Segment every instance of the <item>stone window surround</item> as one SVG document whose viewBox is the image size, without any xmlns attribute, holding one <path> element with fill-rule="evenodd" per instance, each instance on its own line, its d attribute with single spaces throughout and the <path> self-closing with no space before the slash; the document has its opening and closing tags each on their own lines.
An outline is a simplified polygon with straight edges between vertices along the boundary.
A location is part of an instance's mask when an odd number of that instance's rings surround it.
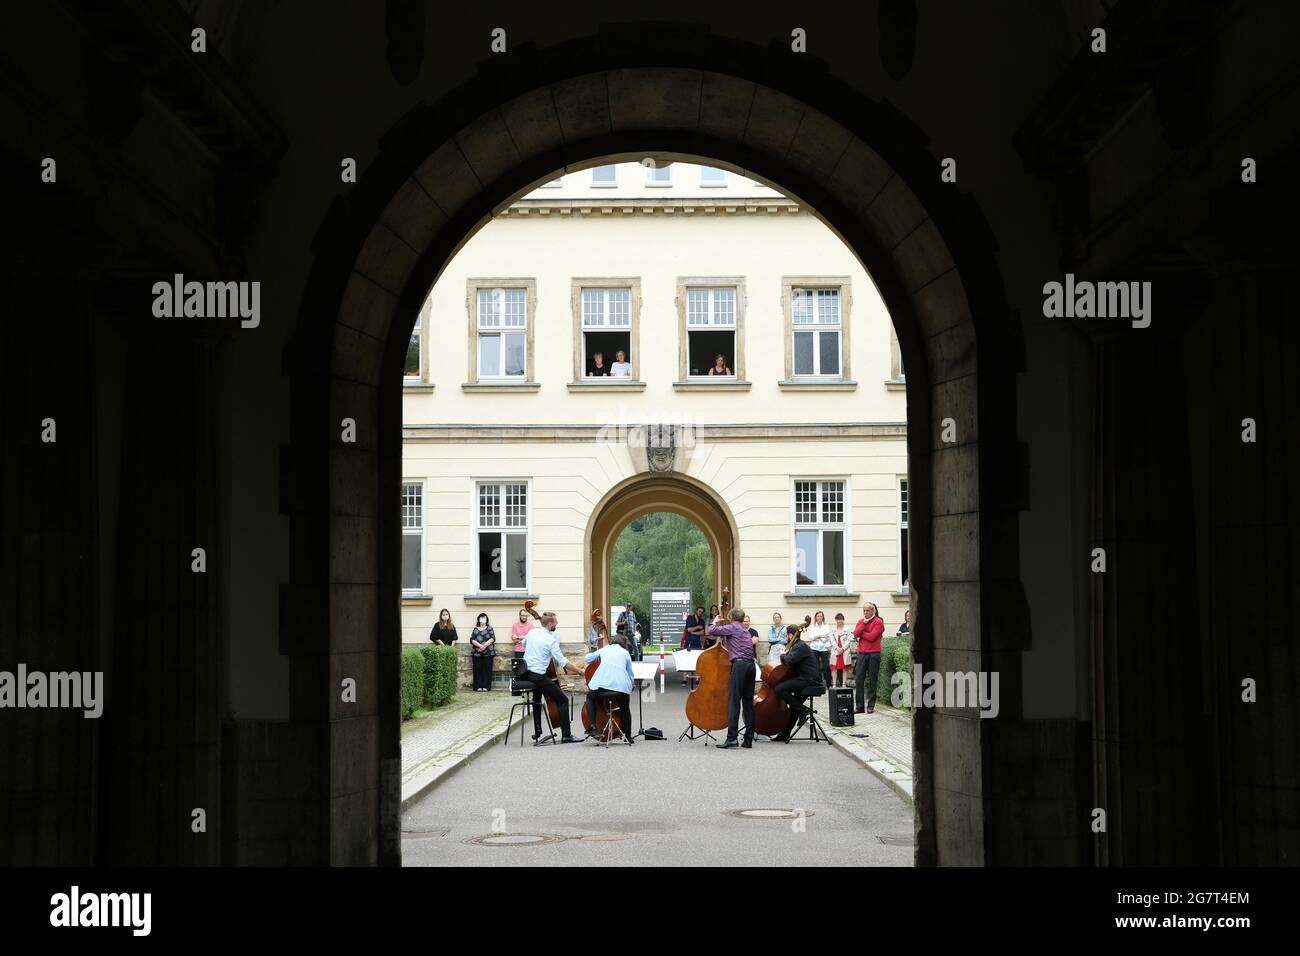
<svg viewBox="0 0 1300 956">
<path fill-rule="evenodd" d="M 466 308 L 468 319 L 468 369 L 466 382 L 461 387 L 467 391 L 500 392 L 519 391 L 537 391 L 541 386 L 535 380 L 534 342 L 536 318 L 536 279 L 519 277 L 507 278 L 483 277 L 471 277 L 466 280 Z M 525 326 L 526 344 L 525 375 L 522 381 L 494 380 L 480 382 L 478 378 L 478 324 L 477 307 L 479 291 L 485 288 L 525 288 L 526 300 Z"/>
<path fill-rule="evenodd" d="M 678 276 L 676 283 L 676 295 L 675 302 L 678 318 L 678 380 L 673 383 L 674 390 L 749 390 L 752 384 L 745 379 L 744 342 L 744 328 L 747 303 L 746 280 L 745 276 Z M 687 289 L 706 288 L 734 288 L 736 293 L 734 378 L 721 381 L 710 381 L 705 376 L 693 377 L 688 376 L 688 360 Z"/>
<path fill-rule="evenodd" d="M 788 486 L 790 563 L 787 596 L 805 596 L 822 598 L 837 597 L 847 598 L 861 593 L 853 590 L 853 574 L 852 557 L 853 551 L 852 484 L 850 474 L 791 474 Z M 794 561 L 796 533 L 800 528 L 796 521 L 795 490 L 797 482 L 816 482 L 817 488 L 818 520 L 813 524 L 819 529 L 823 527 L 821 519 L 821 485 L 825 482 L 843 482 L 843 557 L 844 583 L 840 585 L 797 585 L 797 571 Z M 805 526 L 803 530 L 813 530 Z"/>
<path fill-rule="evenodd" d="M 783 389 L 828 390 L 855 390 L 857 383 L 851 378 L 850 321 L 852 298 L 851 276 L 836 276 L 782 276 L 782 300 L 784 327 L 784 378 L 778 385 Z M 838 288 L 840 292 L 840 376 L 810 376 L 796 377 L 793 373 L 793 292 L 795 288 L 825 289 Z"/>
<path fill-rule="evenodd" d="M 890 334 L 891 344 L 891 377 L 884 383 L 888 391 L 906 391 L 906 380 L 901 368 L 901 353 L 897 335 L 891 324 Z"/>
<path fill-rule="evenodd" d="M 598 391 L 645 388 L 640 376 L 639 323 L 642 302 L 641 277 L 573 277 L 571 281 L 571 308 L 573 331 L 572 345 L 573 359 L 573 379 L 568 388 L 575 390 L 594 390 Z M 583 288 L 630 288 L 630 317 L 629 344 L 632 371 L 630 379 L 607 381 L 585 378 L 582 319 L 582 292 Z"/>
</svg>

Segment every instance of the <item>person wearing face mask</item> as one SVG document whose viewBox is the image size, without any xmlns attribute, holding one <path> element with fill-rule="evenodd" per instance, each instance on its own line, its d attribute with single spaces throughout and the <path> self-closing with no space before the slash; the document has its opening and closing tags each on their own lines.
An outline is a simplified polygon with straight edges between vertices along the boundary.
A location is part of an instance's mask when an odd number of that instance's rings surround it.
<svg viewBox="0 0 1300 956">
<path fill-rule="evenodd" d="M 448 609 L 444 608 L 440 612 L 438 621 L 433 627 L 430 633 L 430 640 L 436 644 L 447 646 L 453 646 L 458 639 L 456 629 L 453 623 Z"/>
<path fill-rule="evenodd" d="M 471 634 L 473 677 L 473 688 L 474 692 L 491 690 L 493 660 L 495 656 L 495 634 L 486 613 L 480 613 Z"/>
</svg>

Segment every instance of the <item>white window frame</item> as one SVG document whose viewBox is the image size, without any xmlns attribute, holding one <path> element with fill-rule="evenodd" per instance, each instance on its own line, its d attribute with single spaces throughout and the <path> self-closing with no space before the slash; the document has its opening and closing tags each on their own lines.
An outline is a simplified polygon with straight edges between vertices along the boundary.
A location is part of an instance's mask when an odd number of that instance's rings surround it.
<svg viewBox="0 0 1300 956">
<path fill-rule="evenodd" d="M 661 167 L 657 166 L 646 166 L 646 186 L 650 188 L 667 188 L 673 186 L 673 164 Z M 662 180 L 656 179 L 656 173 L 661 173 L 666 174 L 666 178 Z"/>
<path fill-rule="evenodd" d="M 790 568 L 789 577 L 791 593 L 802 591 L 850 590 L 852 579 L 852 546 L 851 485 L 848 475 L 800 475 L 792 476 L 789 488 L 790 532 Z M 827 530 L 842 531 L 844 580 L 842 584 L 824 584 L 825 569 L 823 559 L 822 532 Z M 811 584 L 798 584 L 798 535 L 799 531 L 817 531 L 818 582 Z M 816 484 L 817 521 L 799 522 L 796 501 L 798 485 L 811 482 Z M 823 485 L 832 482 L 842 485 L 841 516 L 839 521 L 823 521 L 824 508 Z"/>
<path fill-rule="evenodd" d="M 895 490 L 896 524 L 896 579 L 898 593 L 910 593 L 910 585 L 903 575 L 903 554 L 902 539 L 909 529 L 910 515 L 910 489 L 907 475 L 898 475 Z M 910 566 L 911 553 L 909 549 L 908 557 Z"/>
<path fill-rule="evenodd" d="M 555 178 L 542 184 L 539 188 L 557 188 L 562 187 L 563 183 L 564 174 L 560 174 Z"/>
<path fill-rule="evenodd" d="M 629 339 L 628 351 L 630 352 L 633 329 L 633 315 L 635 308 L 635 290 L 630 286 L 588 286 L 579 287 L 580 330 L 581 350 L 581 372 L 584 379 L 597 380 L 587 376 L 588 360 L 586 332 L 598 332 L 627 331 Z M 627 320 L 625 324 L 614 325 L 609 323 L 611 293 L 624 292 L 627 298 Z M 588 321 L 587 304 L 588 293 L 598 294 L 601 300 L 602 310 L 602 324 L 595 324 Z M 607 365 L 613 365 L 614 355 L 606 355 Z M 629 380 L 635 376 L 629 375 Z"/>
<path fill-rule="evenodd" d="M 418 314 L 412 332 L 412 338 L 416 340 L 416 348 L 418 360 L 417 371 L 413 374 L 404 372 L 403 379 L 404 384 L 416 384 L 424 382 L 423 343 L 423 327 L 424 308 L 422 307 Z"/>
<path fill-rule="evenodd" d="M 702 188 L 724 188 L 728 185 L 726 171 L 722 169 L 701 164 L 700 168 L 699 186 Z M 706 178 L 706 175 L 709 171 L 716 172 L 719 178 L 711 180 Z"/>
<path fill-rule="evenodd" d="M 715 381 L 733 381 L 739 378 L 738 365 L 738 320 L 741 292 L 738 287 L 723 285 L 714 286 L 688 285 L 685 290 L 685 330 L 686 338 L 687 378 L 692 380 Z M 706 373 L 693 375 L 690 370 L 690 335 L 692 331 L 731 331 L 733 339 L 730 362 L 733 373 L 729 376 L 713 376 Z M 691 323 L 691 298 L 694 293 L 706 293 L 708 298 L 705 323 Z M 730 321 L 719 321 L 716 303 L 719 292 L 730 292 L 732 299 Z"/>
<path fill-rule="evenodd" d="M 427 494 L 425 479 L 403 479 L 401 494 L 401 531 L 404 540 L 407 536 L 418 537 L 420 542 L 419 555 L 419 585 L 414 588 L 407 587 L 403 581 L 402 591 L 403 595 L 422 595 L 426 593 L 425 587 L 427 564 L 426 516 L 427 512 L 426 504 Z M 407 504 L 407 488 L 416 488 L 419 492 L 419 510 L 418 525 L 408 524 Z"/>
<path fill-rule="evenodd" d="M 477 382 L 522 382 L 528 380 L 529 351 L 528 346 L 528 314 L 529 310 L 528 289 L 524 286 L 502 286 L 498 287 L 482 287 L 475 290 L 475 315 L 476 335 L 474 345 L 474 357 Z M 481 342 L 485 335 L 495 336 L 499 341 L 498 351 L 499 367 L 504 370 L 505 366 L 507 333 L 523 335 L 524 341 L 524 366 L 520 374 L 483 375 L 481 364 Z M 522 298 L 522 325 L 505 325 L 505 307 L 506 293 L 519 293 Z M 496 324 L 488 324 L 484 322 L 483 296 L 486 292 L 499 298 L 501 307 L 496 314 L 502 320 Z"/>
<path fill-rule="evenodd" d="M 791 289 L 791 345 L 792 377 L 797 379 L 818 378 L 839 379 L 843 377 L 844 362 L 843 309 L 843 295 L 840 287 L 816 287 L 801 286 Z M 813 372 L 801 373 L 794 364 L 797 360 L 797 351 L 794 344 L 796 333 L 813 333 Z M 837 341 L 838 368 L 833 372 L 821 371 L 821 336 L 833 333 Z M 812 322 L 800 323 L 796 320 L 797 311 L 795 303 L 810 295 L 813 300 Z M 836 314 L 833 322 L 826 321 L 823 314 L 823 300 L 831 297 L 827 294 L 833 292 L 836 306 Z"/>
<path fill-rule="evenodd" d="M 603 164 L 591 168 L 590 185 L 593 188 L 617 188 L 618 184 L 618 164 Z M 613 177 L 610 181 L 597 180 L 597 172 L 605 169 L 613 170 Z"/>
<path fill-rule="evenodd" d="M 531 589 L 533 566 L 531 520 L 533 512 L 533 495 L 531 479 L 516 477 L 484 477 L 472 479 L 470 489 L 470 530 L 469 593 L 487 595 L 529 594 Z M 504 588 L 506 577 L 503 569 L 501 576 L 503 587 L 496 591 L 481 591 L 479 587 L 480 579 L 478 562 L 479 554 L 479 533 L 522 533 L 524 537 L 525 579 L 523 588 Z M 506 485 L 524 486 L 524 498 L 525 520 L 523 525 L 509 525 L 504 522 L 505 514 L 500 515 L 504 523 L 494 525 L 481 524 L 480 503 L 480 489 L 486 486 L 500 486 L 502 498 L 506 495 L 505 489 Z M 502 500 L 501 511 L 505 510 L 506 504 Z"/>
</svg>

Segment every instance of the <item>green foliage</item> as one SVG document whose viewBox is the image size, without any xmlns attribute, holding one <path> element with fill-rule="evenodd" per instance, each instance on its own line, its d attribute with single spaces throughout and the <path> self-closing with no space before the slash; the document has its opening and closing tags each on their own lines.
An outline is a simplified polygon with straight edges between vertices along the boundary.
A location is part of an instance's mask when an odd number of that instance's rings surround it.
<svg viewBox="0 0 1300 956">
<path fill-rule="evenodd" d="M 712 553 L 702 531 L 687 519 L 671 513 L 651 513 L 633 520 L 616 540 L 611 560 L 611 589 L 613 604 L 631 604 L 638 613 L 643 632 L 648 636 L 651 589 L 655 587 L 690 587 L 693 604 L 707 607 L 717 600 L 713 593 L 713 570 Z"/>
<path fill-rule="evenodd" d="M 439 707 L 454 698 L 457 684 L 459 655 L 456 648 L 440 645 L 428 645 L 420 648 L 423 658 L 423 706 L 427 708 Z"/>
<path fill-rule="evenodd" d="M 895 670 L 895 653 L 900 644 L 906 644 L 906 635 L 902 636 L 887 636 L 882 639 L 882 647 L 878 683 L 878 699 L 893 702 L 891 697 L 893 689 L 892 676 Z"/>
<path fill-rule="evenodd" d="M 900 684 L 901 708 L 911 710 L 911 700 L 912 684 L 911 680 L 912 662 L 910 635 L 903 635 L 892 639 L 897 642 L 892 654 L 893 668 L 894 672 L 905 674 L 909 677 Z M 884 655 L 882 645 L 882 660 Z"/>
<path fill-rule="evenodd" d="M 407 647 L 403 649 L 401 660 L 401 678 L 400 697 L 401 715 L 404 720 L 412 717 L 422 701 L 424 693 L 424 660 L 419 647 Z"/>
</svg>

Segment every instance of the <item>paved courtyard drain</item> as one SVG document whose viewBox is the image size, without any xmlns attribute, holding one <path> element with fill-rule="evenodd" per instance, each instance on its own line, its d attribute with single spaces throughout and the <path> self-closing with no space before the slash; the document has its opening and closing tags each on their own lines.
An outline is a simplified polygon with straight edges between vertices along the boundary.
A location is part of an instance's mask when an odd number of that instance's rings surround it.
<svg viewBox="0 0 1300 956">
<path fill-rule="evenodd" d="M 727 811 L 722 811 L 727 814 L 743 818 L 776 819 L 788 819 L 813 816 L 813 812 L 808 810 L 777 808 L 752 808 Z"/>
<path fill-rule="evenodd" d="M 544 845 L 563 841 L 565 837 L 553 834 L 501 833 L 493 833 L 464 839 L 462 842 L 466 844 L 493 847 L 511 847 Z"/>
</svg>

